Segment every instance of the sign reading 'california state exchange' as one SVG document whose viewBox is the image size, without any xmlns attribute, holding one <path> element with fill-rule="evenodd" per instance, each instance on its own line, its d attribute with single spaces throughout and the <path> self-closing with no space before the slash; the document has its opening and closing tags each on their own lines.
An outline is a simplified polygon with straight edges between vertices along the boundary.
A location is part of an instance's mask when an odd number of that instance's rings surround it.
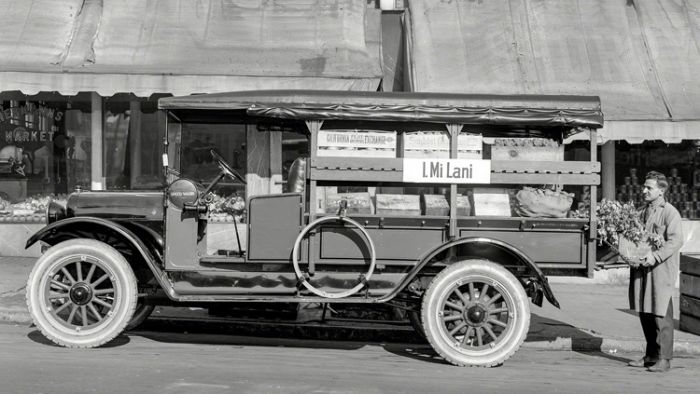
<svg viewBox="0 0 700 394">
<path fill-rule="evenodd" d="M 417 159 L 407 158 L 403 160 L 403 181 L 413 183 L 453 183 L 476 184 L 489 184 L 491 172 L 491 160 L 445 159 Z"/>
</svg>

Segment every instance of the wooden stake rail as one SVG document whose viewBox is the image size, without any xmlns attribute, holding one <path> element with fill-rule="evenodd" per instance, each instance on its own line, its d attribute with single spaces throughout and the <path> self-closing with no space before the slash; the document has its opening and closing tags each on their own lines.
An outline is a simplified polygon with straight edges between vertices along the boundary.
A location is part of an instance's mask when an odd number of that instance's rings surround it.
<svg viewBox="0 0 700 394">
<path fill-rule="evenodd" d="M 539 162 L 529 161 L 491 161 L 491 183 L 498 184 L 556 184 L 583 185 L 600 184 L 600 162 L 578 161 Z M 310 179 L 320 181 L 336 181 L 340 180 L 356 182 L 403 182 L 403 158 L 364 158 L 360 160 L 356 158 L 317 158 L 311 160 Z"/>
</svg>

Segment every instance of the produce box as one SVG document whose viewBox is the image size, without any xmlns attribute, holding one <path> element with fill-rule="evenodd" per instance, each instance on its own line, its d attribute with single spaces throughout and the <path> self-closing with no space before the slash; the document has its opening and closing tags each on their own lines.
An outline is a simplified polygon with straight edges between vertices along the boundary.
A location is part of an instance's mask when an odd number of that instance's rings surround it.
<svg viewBox="0 0 700 394">
<path fill-rule="evenodd" d="M 422 194 L 421 199 L 422 210 L 424 213 L 424 215 L 431 216 L 448 216 L 450 212 L 450 207 L 448 202 L 445 196 L 441 195 Z"/>
<path fill-rule="evenodd" d="M 408 158 L 450 158 L 450 145 L 447 131 L 421 131 L 419 132 L 408 132 L 403 134 L 403 157 Z M 463 159 L 482 159 L 483 143 L 481 135 L 475 134 L 460 133 L 458 137 L 458 158 Z"/>
<path fill-rule="evenodd" d="M 362 214 L 374 214 L 374 208 L 369 193 L 365 192 L 357 192 L 355 193 L 341 193 L 327 194 L 326 196 L 324 209 L 326 213 L 337 214 L 339 211 L 340 203 L 343 199 L 348 201 L 346 213 L 351 214 L 355 213 Z"/>
<path fill-rule="evenodd" d="M 413 215 L 418 216 L 421 214 L 420 203 L 420 195 L 389 194 L 376 194 L 376 214 L 397 215 Z"/>
<path fill-rule="evenodd" d="M 508 217 L 512 216 L 511 211 L 511 197 L 512 191 L 508 189 L 498 188 L 475 188 L 473 192 L 474 210 L 474 216 L 503 216 Z"/>
<path fill-rule="evenodd" d="M 472 206 L 470 201 L 470 197 L 466 195 L 457 195 L 457 216 L 472 216 Z"/>
<path fill-rule="evenodd" d="M 508 160 L 531 161 L 564 161 L 564 146 L 556 141 L 551 139 L 543 138 L 496 138 L 491 148 L 491 160 Z"/>
</svg>

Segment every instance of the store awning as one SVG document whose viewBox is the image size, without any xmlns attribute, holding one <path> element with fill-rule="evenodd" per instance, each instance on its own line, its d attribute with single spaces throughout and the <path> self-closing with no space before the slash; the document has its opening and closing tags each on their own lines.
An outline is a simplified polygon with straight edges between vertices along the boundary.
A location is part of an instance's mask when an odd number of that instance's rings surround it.
<svg viewBox="0 0 700 394">
<path fill-rule="evenodd" d="M 598 131 L 597 136 L 597 142 L 601 144 L 611 141 L 625 141 L 631 144 L 640 144 L 646 141 L 662 141 L 668 144 L 679 143 L 685 140 L 700 140 L 700 121 L 684 121 L 680 122 L 660 121 L 606 121 L 603 128 Z M 583 132 L 568 137 L 564 142 L 567 143 L 577 140 L 589 140 L 588 136 Z"/>
<path fill-rule="evenodd" d="M 379 23 L 379 19 L 364 3 L 351 0 L 321 0 L 301 2 L 253 2 L 242 0 L 105 1 L 99 0 L 0 0 L 0 87 L 0 91 L 20 90 L 27 95 L 49 90 L 72 96 L 80 91 L 95 91 L 104 97 L 123 92 L 145 97 L 158 92 L 181 95 L 239 90 L 292 89 L 376 90 L 382 76 L 379 43 L 379 29 L 370 23 Z"/>
<path fill-rule="evenodd" d="M 700 0 L 636 0 L 632 1 L 580 0 L 535 1 L 531 0 L 491 0 L 485 1 L 411 2 L 412 82 L 415 91 L 514 94 L 575 94 L 600 96 L 606 121 L 675 121 L 659 130 L 674 130 L 682 122 L 691 122 L 681 126 L 690 130 L 700 118 L 700 37 Z M 609 139 L 628 138 L 612 130 Z"/>
</svg>

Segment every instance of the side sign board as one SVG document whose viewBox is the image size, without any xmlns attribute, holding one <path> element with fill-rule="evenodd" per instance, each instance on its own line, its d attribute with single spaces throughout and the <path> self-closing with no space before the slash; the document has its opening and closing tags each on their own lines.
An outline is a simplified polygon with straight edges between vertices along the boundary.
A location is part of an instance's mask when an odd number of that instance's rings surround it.
<svg viewBox="0 0 700 394">
<path fill-rule="evenodd" d="M 489 184 L 491 176 L 491 160 L 449 159 L 419 159 L 407 158 L 403 160 L 403 182 L 412 183 L 441 183 L 474 184 Z"/>
</svg>

